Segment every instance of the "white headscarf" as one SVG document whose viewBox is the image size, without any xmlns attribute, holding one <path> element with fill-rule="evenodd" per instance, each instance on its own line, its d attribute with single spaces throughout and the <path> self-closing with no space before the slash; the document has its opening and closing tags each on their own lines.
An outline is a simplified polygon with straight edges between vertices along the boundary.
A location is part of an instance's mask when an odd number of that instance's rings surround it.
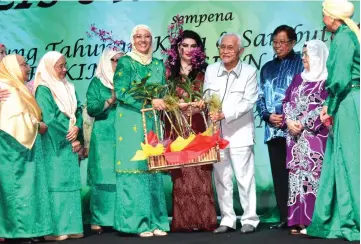
<svg viewBox="0 0 361 244">
<path fill-rule="evenodd" d="M 152 59 L 153 47 L 152 49 L 153 44 L 153 40 L 152 42 L 149 50 L 147 54 L 140 53 L 136 48 L 134 44 L 134 36 L 138 30 L 144 29 L 142 30 L 146 30 L 150 33 L 151 37 L 152 35 L 151 29 L 148 26 L 144 25 L 138 25 L 133 28 L 130 38 L 132 46 L 132 51 L 126 54 L 131 57 L 131 58 L 144 65 L 147 65 L 151 63 Z"/>
<path fill-rule="evenodd" d="M 105 49 L 100 58 L 96 71 L 95 76 L 100 79 L 100 80 L 104 86 L 112 90 L 114 90 L 114 86 L 113 81 L 114 72 L 112 66 L 111 60 L 115 55 L 120 54 L 124 54 L 124 52 L 120 51 L 116 51 L 112 49 L 108 48 L 106 49 Z"/>
<path fill-rule="evenodd" d="M 328 49 L 325 43 L 319 40 L 311 40 L 305 43 L 307 51 L 307 55 L 309 56 L 309 70 L 308 72 L 305 68 L 301 74 L 302 79 L 306 81 L 313 82 L 322 81 L 327 79 L 328 74 L 326 64 L 329 53 Z"/>
<path fill-rule="evenodd" d="M 75 93 L 75 89 L 74 85 L 66 80 L 66 78 L 59 80 L 55 74 L 56 74 L 54 67 L 57 61 L 63 56 L 60 52 L 54 51 L 50 51 L 45 54 L 40 61 L 36 71 L 34 83 L 34 89 L 35 91 L 40 84 L 49 88 L 58 107 L 60 111 L 70 118 L 69 125 L 70 130 L 76 123 L 76 119 L 75 115 L 77 108 L 77 101 Z"/>
<path fill-rule="evenodd" d="M 360 41 L 360 30 L 357 25 L 351 18 L 354 13 L 354 5 L 350 2 L 346 0 L 325 0 L 323 3 L 323 12 L 325 15 L 335 19 L 340 19 L 344 21 L 347 26 L 355 33 L 359 41 Z"/>
</svg>

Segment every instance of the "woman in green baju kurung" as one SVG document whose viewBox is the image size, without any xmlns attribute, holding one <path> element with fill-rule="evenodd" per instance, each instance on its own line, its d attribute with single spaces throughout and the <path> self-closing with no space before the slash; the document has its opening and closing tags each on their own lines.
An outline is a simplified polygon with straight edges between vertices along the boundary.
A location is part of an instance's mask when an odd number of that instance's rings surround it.
<svg viewBox="0 0 361 244">
<path fill-rule="evenodd" d="M 147 83 L 158 83 L 165 84 L 165 71 L 163 63 L 159 60 L 152 57 L 152 36 L 149 27 L 143 25 L 139 25 L 134 28 L 131 35 L 132 45 L 132 51 L 119 60 L 114 76 L 114 88 L 118 103 L 117 105 L 115 126 L 116 136 L 116 155 L 115 159 L 117 196 L 116 199 L 114 228 L 120 232 L 138 234 L 142 237 L 149 237 L 154 235 L 161 236 L 168 234 L 164 231 L 169 231 L 169 224 L 163 187 L 163 181 L 161 173 L 148 171 L 147 161 L 131 161 L 136 151 L 141 149 L 141 142 L 144 142 L 144 135 L 141 111 L 144 105 L 144 100 L 138 100 L 128 93 L 134 81 L 139 82 L 144 77 L 149 76 Z M 166 107 L 162 99 L 153 99 L 152 104 L 155 109 L 161 110 Z M 147 125 L 151 128 L 154 120 L 148 118 Z"/>
<path fill-rule="evenodd" d="M 321 121 L 326 121 L 333 117 L 332 131 L 328 139 L 320 181 L 319 190 L 311 225 L 307 229 L 307 235 L 325 238 L 344 238 L 351 241 L 360 240 L 360 128 L 360 51 L 359 38 L 360 32 L 357 26 L 350 18 L 353 13 L 353 5 L 347 1 L 343 2 L 328 0 L 324 2 L 324 22 L 328 30 L 335 33 L 330 49 L 330 54 L 327 62 L 328 76 L 326 86 L 329 96 L 321 113 Z"/>
<path fill-rule="evenodd" d="M 27 238 L 43 236 L 51 233 L 51 216 L 48 192 L 41 140 L 38 134 L 45 132 L 46 126 L 41 122 L 41 111 L 33 96 L 27 89 L 24 83 L 28 78 L 30 72 L 30 68 L 25 61 L 24 57 L 17 55 L 9 55 L 4 58 L 0 64 L 0 87 L 10 92 L 9 97 L 0 100 L 0 197 L 1 201 L 0 208 L 0 236 L 7 239 L 20 238 Z"/>
<path fill-rule="evenodd" d="M 51 208 L 53 221 L 52 226 L 52 236 L 45 237 L 46 240 L 63 240 L 69 238 L 79 238 L 83 236 L 83 229 L 81 211 L 81 191 L 80 171 L 78 163 L 78 156 L 77 152 L 79 143 L 78 138 L 79 132 L 82 127 L 82 118 L 81 107 L 76 96 L 74 85 L 70 83 L 66 80 L 66 61 L 64 56 L 58 52 L 52 51 L 45 54 L 40 61 L 35 76 L 34 87 L 36 99 L 42 111 L 43 116 L 43 120 L 48 127 L 48 131 L 42 136 L 42 139 L 50 199 Z"/>
<path fill-rule="evenodd" d="M 87 92 L 87 111 L 89 115 L 95 119 L 93 125 L 89 149 L 88 170 L 88 184 L 91 188 L 90 202 L 91 220 L 91 229 L 100 234 L 102 230 L 101 226 L 113 226 L 114 220 L 114 211 L 116 187 L 116 178 L 114 166 L 115 152 L 115 133 L 114 126 L 116 107 L 114 106 L 116 101 L 114 91 L 113 78 L 115 69 L 119 59 L 124 53 L 107 48 L 103 53 L 98 64 L 96 74 L 89 86 Z"/>
</svg>

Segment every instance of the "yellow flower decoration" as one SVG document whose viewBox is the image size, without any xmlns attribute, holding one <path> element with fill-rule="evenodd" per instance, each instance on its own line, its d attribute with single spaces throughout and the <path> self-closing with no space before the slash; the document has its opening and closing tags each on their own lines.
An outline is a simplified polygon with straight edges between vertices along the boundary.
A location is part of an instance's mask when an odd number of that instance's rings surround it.
<svg viewBox="0 0 361 244">
<path fill-rule="evenodd" d="M 123 113 L 119 113 L 119 117 L 122 118 L 123 117 Z"/>
<path fill-rule="evenodd" d="M 158 144 L 154 147 L 148 144 L 141 143 L 141 146 L 142 150 L 137 150 L 136 154 L 134 156 L 131 160 L 132 161 L 136 161 L 145 160 L 149 157 L 152 156 L 156 156 L 161 155 L 164 151 L 165 149 L 163 145 L 162 144 Z"/>
<path fill-rule="evenodd" d="M 156 61 L 155 64 L 158 65 L 158 61 Z"/>
<path fill-rule="evenodd" d="M 172 152 L 177 152 L 181 151 L 187 146 L 194 140 L 195 136 L 196 135 L 192 134 L 186 139 L 183 139 L 185 138 L 179 136 L 175 141 L 174 140 L 170 146 Z"/>
<path fill-rule="evenodd" d="M 122 141 L 123 139 L 124 138 L 120 136 L 118 137 L 119 141 Z"/>
<path fill-rule="evenodd" d="M 133 131 L 136 132 L 137 132 L 137 126 L 135 124 L 133 127 Z"/>
<path fill-rule="evenodd" d="M 212 134 L 213 130 L 211 126 L 207 129 L 207 130 L 202 133 L 203 136 L 212 136 L 213 134 L 213 132 Z"/>
<path fill-rule="evenodd" d="M 151 73 L 148 73 L 147 76 L 151 76 Z"/>
<path fill-rule="evenodd" d="M 127 89 L 123 88 L 120 90 L 124 93 L 126 90 Z"/>
<path fill-rule="evenodd" d="M 117 165 L 120 165 L 122 163 L 119 161 L 118 160 Z"/>
<path fill-rule="evenodd" d="M 123 74 L 124 73 L 120 71 L 117 73 L 120 78 Z"/>
</svg>

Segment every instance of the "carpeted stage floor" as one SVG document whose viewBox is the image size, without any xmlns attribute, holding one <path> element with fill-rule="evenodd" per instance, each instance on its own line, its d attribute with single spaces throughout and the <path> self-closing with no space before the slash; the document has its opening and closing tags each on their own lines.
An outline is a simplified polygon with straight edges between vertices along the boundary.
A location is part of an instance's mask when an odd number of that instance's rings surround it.
<svg viewBox="0 0 361 244">
<path fill-rule="evenodd" d="M 67 240 L 60 243 L 67 244 L 142 244 L 176 244 L 180 243 L 195 244 L 278 244 L 282 243 L 303 244 L 335 244 L 360 243 L 358 242 L 349 242 L 339 239 L 328 240 L 322 239 L 313 239 L 303 236 L 295 236 L 289 235 L 287 230 L 275 231 L 277 230 L 269 230 L 269 224 L 261 224 L 255 233 L 245 235 L 239 233 L 239 227 L 237 231 L 229 233 L 216 235 L 207 232 L 189 233 L 169 233 L 169 235 L 165 237 L 160 237 L 142 238 L 135 236 L 125 236 L 115 232 L 107 232 L 100 235 L 94 235 L 89 231 L 89 227 L 85 225 L 85 237 L 78 240 Z"/>
</svg>

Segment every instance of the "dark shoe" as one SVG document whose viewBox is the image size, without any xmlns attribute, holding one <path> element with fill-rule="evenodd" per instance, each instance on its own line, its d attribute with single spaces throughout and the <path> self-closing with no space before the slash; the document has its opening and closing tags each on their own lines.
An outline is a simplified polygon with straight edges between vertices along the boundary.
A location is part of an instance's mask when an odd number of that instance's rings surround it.
<svg viewBox="0 0 361 244">
<path fill-rule="evenodd" d="M 99 229 L 91 229 L 92 233 L 97 234 L 95 235 L 99 235 L 103 233 L 103 229 L 101 228 Z"/>
<path fill-rule="evenodd" d="M 301 234 L 300 231 L 302 231 L 298 228 L 293 228 L 289 230 L 289 234 L 294 235 L 300 235 Z"/>
<path fill-rule="evenodd" d="M 287 222 L 282 221 L 282 222 L 279 223 L 274 225 L 271 225 L 269 228 L 272 230 L 284 229 L 287 228 Z"/>
<path fill-rule="evenodd" d="M 32 240 L 32 238 L 19 238 L 15 239 L 7 239 L 5 243 L 23 244 L 29 244 L 33 243 Z"/>
<path fill-rule="evenodd" d="M 228 232 L 233 231 L 233 229 L 226 226 L 220 226 L 212 232 L 215 234 L 225 233 Z"/>
<path fill-rule="evenodd" d="M 246 225 L 243 225 L 241 229 L 241 233 L 244 234 L 255 232 L 256 228 L 253 226 L 248 224 L 244 224 Z"/>
</svg>

